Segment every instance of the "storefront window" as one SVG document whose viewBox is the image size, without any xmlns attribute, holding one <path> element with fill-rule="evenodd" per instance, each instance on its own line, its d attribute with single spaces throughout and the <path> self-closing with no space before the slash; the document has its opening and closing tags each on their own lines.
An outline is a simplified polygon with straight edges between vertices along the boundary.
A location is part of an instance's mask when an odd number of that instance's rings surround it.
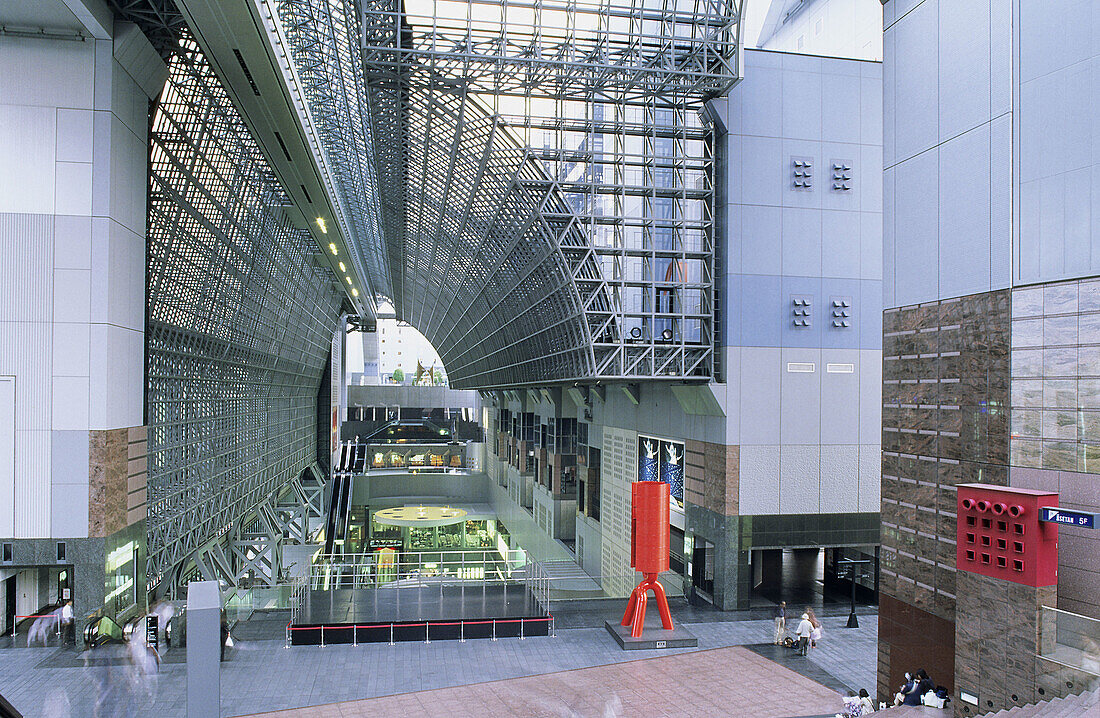
<svg viewBox="0 0 1100 718">
<path fill-rule="evenodd" d="M 490 521 L 480 520 L 470 520 L 465 522 L 465 544 L 466 548 L 477 549 L 490 549 L 494 547 L 495 543 L 487 528 Z"/>
<path fill-rule="evenodd" d="M 438 547 L 442 550 L 454 550 L 462 548 L 462 531 L 463 525 L 460 523 L 438 527 Z"/>
<path fill-rule="evenodd" d="M 430 550 L 435 547 L 434 528 L 411 528 L 409 531 L 409 537 L 410 549 L 414 551 L 419 551 Z"/>
</svg>

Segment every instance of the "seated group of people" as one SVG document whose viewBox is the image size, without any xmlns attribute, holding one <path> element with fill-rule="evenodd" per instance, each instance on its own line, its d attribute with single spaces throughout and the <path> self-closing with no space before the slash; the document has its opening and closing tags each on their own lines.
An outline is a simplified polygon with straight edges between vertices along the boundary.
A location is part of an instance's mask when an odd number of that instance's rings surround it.
<svg viewBox="0 0 1100 718">
<path fill-rule="evenodd" d="M 934 698 L 936 707 L 943 707 L 948 695 L 946 687 L 942 686 L 938 687 L 932 682 L 924 669 L 920 669 L 915 674 L 905 673 L 906 682 L 895 696 L 893 706 L 904 705 L 919 706 L 923 704 L 928 705 L 932 704 L 925 697 Z"/>
</svg>

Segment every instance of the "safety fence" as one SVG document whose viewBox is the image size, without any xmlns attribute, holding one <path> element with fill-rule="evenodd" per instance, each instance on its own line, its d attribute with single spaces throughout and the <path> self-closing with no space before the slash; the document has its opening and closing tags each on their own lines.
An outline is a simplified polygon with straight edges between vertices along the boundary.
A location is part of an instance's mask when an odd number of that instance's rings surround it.
<svg viewBox="0 0 1100 718">
<path fill-rule="evenodd" d="M 60 617 L 55 611 L 50 613 L 31 615 L 15 615 L 12 628 L 13 644 L 19 632 L 19 624 L 29 619 L 36 619 L 27 626 L 26 633 L 30 634 L 33 639 L 36 625 L 41 628 L 43 639 L 48 635 L 60 638 L 62 629 Z"/>
<path fill-rule="evenodd" d="M 529 583 L 527 553 L 522 550 L 455 550 L 397 551 L 387 554 L 380 552 L 323 556 L 310 566 L 309 581 L 311 590 L 327 590 L 337 588 L 354 588 L 412 587 L 438 584 L 457 585 L 477 585 Z"/>
</svg>

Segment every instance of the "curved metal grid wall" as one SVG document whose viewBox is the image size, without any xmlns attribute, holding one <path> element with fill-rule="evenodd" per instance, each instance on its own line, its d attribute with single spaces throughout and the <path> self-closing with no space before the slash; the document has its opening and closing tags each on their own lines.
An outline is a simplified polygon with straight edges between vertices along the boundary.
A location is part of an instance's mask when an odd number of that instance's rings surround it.
<svg viewBox="0 0 1100 718">
<path fill-rule="evenodd" d="M 315 117 L 344 116 L 353 126 L 321 121 L 331 163 L 364 166 L 342 135 L 362 133 L 375 170 L 377 193 L 362 181 L 354 189 L 378 208 L 385 254 L 388 273 L 375 286 L 388 286 L 398 315 L 415 326 L 437 348 L 454 386 L 477 388 L 598 379 L 654 377 L 711 377 L 713 370 L 713 164 L 709 131 L 696 116 L 706 98 L 723 92 L 735 82 L 740 3 L 699 0 L 621 0 L 617 3 L 540 0 L 265 0 L 280 16 Z M 362 38 L 362 64 L 347 59 L 347 44 Z"/>
<path fill-rule="evenodd" d="M 169 60 L 170 75 L 153 117 L 147 261 L 147 398 L 149 433 L 149 582 L 152 586 L 197 549 L 227 532 L 234 522 L 316 460 L 317 392 L 342 302 L 327 273 L 313 266 L 308 255 L 316 246 L 306 231 L 292 227 L 280 207 L 290 204 L 239 115 L 195 43 L 185 35 Z"/>
<path fill-rule="evenodd" d="M 379 160 L 382 173 L 391 177 L 407 171 L 412 180 L 383 187 L 384 217 L 405 240 L 388 244 L 397 312 L 420 330 L 438 351 L 453 386 L 491 386 L 552 379 L 581 379 L 593 376 L 594 366 L 583 302 L 573 282 L 574 262 L 589 264 L 589 272 L 599 268 L 585 255 L 569 257 L 560 248 L 567 237 L 574 245 L 584 241 L 573 226 L 554 221 L 547 211 L 565 211 L 537 164 L 508 128 L 471 94 L 439 92 L 424 111 L 407 113 L 401 126 L 408 145 L 425 149 L 414 157 L 388 154 Z M 373 87 L 372 98 L 391 88 Z"/>
</svg>

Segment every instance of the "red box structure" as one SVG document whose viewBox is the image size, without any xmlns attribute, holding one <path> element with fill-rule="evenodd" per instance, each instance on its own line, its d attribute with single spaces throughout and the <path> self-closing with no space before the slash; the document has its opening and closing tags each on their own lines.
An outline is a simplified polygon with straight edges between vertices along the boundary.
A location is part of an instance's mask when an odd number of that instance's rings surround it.
<svg viewBox="0 0 1100 718">
<path fill-rule="evenodd" d="M 1058 507 L 1058 493 L 980 484 L 959 484 L 957 488 L 957 569 L 1035 587 L 1057 585 L 1057 550 L 1058 528 L 1056 524 L 1040 522 L 1040 509 L 1044 507 Z"/>
<path fill-rule="evenodd" d="M 669 546 L 670 540 L 669 517 L 669 484 L 662 482 L 646 481 L 632 483 L 631 567 L 644 574 L 643 580 L 632 592 L 622 622 L 623 626 L 632 625 L 631 637 L 638 638 L 642 634 L 647 603 L 647 591 L 653 590 L 664 629 L 672 631 L 673 625 L 664 588 L 657 580 L 658 574 L 669 569 Z"/>
</svg>

